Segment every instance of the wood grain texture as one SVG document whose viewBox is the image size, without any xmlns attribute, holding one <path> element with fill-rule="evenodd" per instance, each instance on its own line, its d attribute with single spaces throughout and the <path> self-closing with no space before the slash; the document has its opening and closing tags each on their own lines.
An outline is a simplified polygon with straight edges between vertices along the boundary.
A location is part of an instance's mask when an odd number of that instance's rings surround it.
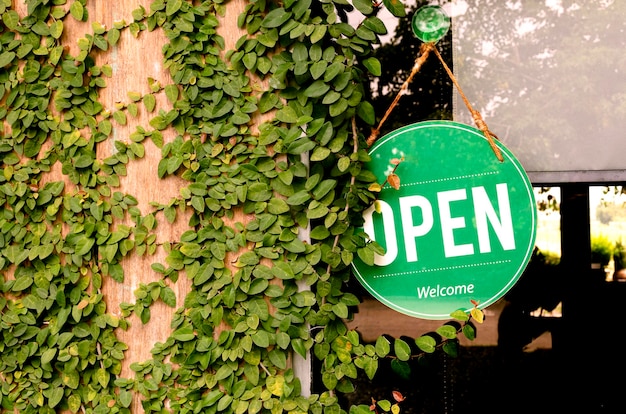
<svg viewBox="0 0 626 414">
<path fill-rule="evenodd" d="M 169 71 L 163 67 L 162 47 L 167 40 L 159 28 L 153 32 L 143 31 L 135 38 L 128 30 L 123 30 L 118 44 L 105 52 L 99 51 L 95 52 L 97 66 L 108 65 L 112 68 L 113 76 L 107 80 L 107 87 L 101 90 L 100 101 L 112 114 L 116 109 L 116 104 L 131 103 L 127 92 L 135 92 L 143 95 L 150 92 L 148 79 L 152 78 L 164 86 L 172 83 Z M 170 308 L 160 301 L 151 306 L 151 319 L 145 326 L 134 314 L 130 319 L 131 327 L 125 331 L 120 329 L 117 333 L 120 340 L 128 345 L 121 377 L 133 378 L 134 374 L 130 369 L 132 363 L 150 360 L 153 344 L 165 341 L 171 333 L 170 322 L 176 309 L 182 306 L 191 286 L 189 279 L 181 272 L 177 283 L 167 283 L 175 292 L 177 301 L 176 308 Z M 151 212 L 150 202 L 166 203 L 179 195 L 180 188 L 188 184 L 178 177 L 158 178 L 157 168 L 161 157 L 161 151 L 147 139 L 144 143 L 146 152 L 145 158 L 132 160 L 127 165 L 127 175 L 121 178 L 121 187 L 113 190 L 136 196 L 142 215 Z M 129 255 L 122 262 L 125 278 L 122 284 L 106 278 L 102 289 L 109 313 L 120 315 L 120 303 L 135 303 L 134 291 L 141 285 L 160 280 L 162 276 L 151 269 L 152 262 L 165 263 L 166 252 L 160 247 L 154 255 Z M 76 22 L 68 18 L 62 41 L 74 57 L 79 51 L 77 40 L 92 32 L 91 22 L 99 22 L 109 29 L 118 21 L 133 22 L 132 11 L 142 6 L 149 11 L 151 0 L 125 0 L 121 1 L 89 1 L 86 8 L 89 17 L 86 22 Z M 139 112 L 137 117 L 128 116 L 128 125 L 120 125 L 114 122 L 114 130 L 109 139 L 97 145 L 97 156 L 101 160 L 115 153 L 115 140 L 131 144 L 129 137 L 139 125 L 150 131 L 149 121 L 161 109 L 167 111 L 173 108 L 162 91 L 156 97 L 157 106 L 152 113 L 147 113 L 142 103 L 137 101 Z M 226 41 L 227 49 L 232 47 L 243 32 L 237 28 L 236 20 L 246 1 L 229 1 L 225 16 L 220 18 L 220 33 Z M 187 230 L 191 209 L 187 209 L 173 224 L 167 223 L 162 213 L 158 214 L 157 243 L 179 240 L 182 233 Z M 137 413 L 144 412 L 137 395 L 132 404 L 132 412 Z M 165 144 L 176 137 L 176 131 L 164 130 L 163 135 Z M 244 219 L 238 215 L 237 220 Z"/>
</svg>

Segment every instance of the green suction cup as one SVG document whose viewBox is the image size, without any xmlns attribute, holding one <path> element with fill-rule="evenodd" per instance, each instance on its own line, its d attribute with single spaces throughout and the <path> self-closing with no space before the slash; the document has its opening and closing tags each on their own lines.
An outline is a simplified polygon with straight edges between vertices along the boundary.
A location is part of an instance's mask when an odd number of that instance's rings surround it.
<svg viewBox="0 0 626 414">
<path fill-rule="evenodd" d="M 417 38 L 426 43 L 436 42 L 443 38 L 449 30 L 451 23 L 451 21 L 449 17 L 440 6 L 431 5 L 425 6 L 417 10 L 412 19 L 412 29 Z"/>
</svg>

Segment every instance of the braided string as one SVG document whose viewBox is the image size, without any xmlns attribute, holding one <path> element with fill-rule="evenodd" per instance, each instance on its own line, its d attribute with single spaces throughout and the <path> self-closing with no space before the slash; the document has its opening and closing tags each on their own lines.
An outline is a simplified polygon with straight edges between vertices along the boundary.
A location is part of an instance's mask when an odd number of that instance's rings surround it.
<svg viewBox="0 0 626 414">
<path fill-rule="evenodd" d="M 420 48 L 420 52 L 415 60 L 415 62 L 410 74 L 401 87 L 394 99 L 376 128 L 373 129 L 367 141 L 368 148 L 374 143 L 379 136 L 381 127 L 397 104 L 400 98 L 406 91 L 415 74 L 417 74 L 428 57 L 431 50 L 435 49 L 434 43 L 424 43 Z"/>
<path fill-rule="evenodd" d="M 491 132 L 479 111 L 475 110 L 470 103 L 468 99 L 463 92 L 457 80 L 437 49 L 435 47 L 433 50 L 456 87 L 460 95 L 473 118 L 477 128 L 482 131 L 484 135 L 487 139 L 492 150 L 500 162 L 504 161 L 503 157 L 500 150 L 495 143 L 494 138 L 498 139 L 496 135 Z"/>
<path fill-rule="evenodd" d="M 366 142 L 369 148 L 377 140 L 382 126 L 398 103 L 401 97 L 406 91 L 414 76 L 418 73 L 428 57 L 431 51 L 434 51 L 460 95 L 474 120 L 476 126 L 485 136 L 492 150 L 500 162 L 505 161 L 500 150 L 495 143 L 494 138 L 498 139 L 497 135 L 490 131 L 480 112 L 474 109 L 459 84 L 456 78 L 444 60 L 432 41 L 421 45 L 419 54 L 416 59 L 410 74 L 403 84 L 376 128 L 374 128 Z"/>
</svg>

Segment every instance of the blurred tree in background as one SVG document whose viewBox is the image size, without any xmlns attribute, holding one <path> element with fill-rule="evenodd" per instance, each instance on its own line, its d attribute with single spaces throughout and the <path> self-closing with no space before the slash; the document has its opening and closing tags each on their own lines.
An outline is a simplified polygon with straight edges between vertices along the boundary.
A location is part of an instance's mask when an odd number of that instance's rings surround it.
<svg viewBox="0 0 626 414">
<path fill-rule="evenodd" d="M 401 98 L 398 105 L 386 121 L 381 130 L 381 135 L 388 133 L 403 126 L 424 120 L 447 119 L 452 119 L 452 83 L 441 63 L 432 52 L 426 62 L 412 80 L 405 95 Z M 411 26 L 411 20 L 416 10 L 423 6 L 432 2 L 418 1 L 412 8 L 408 9 L 406 18 L 399 19 L 395 32 L 388 43 L 381 45 L 375 52 L 382 66 L 382 74 L 377 81 L 372 83 L 372 100 L 379 120 L 387 110 L 405 81 L 409 76 L 420 50 L 422 43 L 413 33 Z M 445 37 L 437 43 L 437 48 L 448 66 L 452 69 L 452 36 L 450 30 Z"/>
</svg>

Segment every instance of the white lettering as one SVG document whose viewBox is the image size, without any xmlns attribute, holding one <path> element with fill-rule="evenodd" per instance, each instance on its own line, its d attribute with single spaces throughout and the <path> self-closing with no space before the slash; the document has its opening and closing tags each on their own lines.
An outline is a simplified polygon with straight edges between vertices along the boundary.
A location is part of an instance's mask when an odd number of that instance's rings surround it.
<svg viewBox="0 0 626 414">
<path fill-rule="evenodd" d="M 465 189 L 458 189 L 437 193 L 438 205 L 439 205 L 442 235 L 445 257 L 454 257 L 474 254 L 474 247 L 470 244 L 464 244 L 456 245 L 454 239 L 454 229 L 466 228 L 465 217 L 452 217 L 450 206 L 450 202 L 464 200 L 468 197 Z"/>
<path fill-rule="evenodd" d="M 390 264 L 397 258 L 398 250 L 397 240 L 394 223 L 394 216 L 393 211 L 390 205 L 382 200 L 377 201 L 381 211 L 383 221 L 386 249 L 384 255 L 375 254 L 374 263 L 379 266 L 385 266 Z M 375 211 L 375 205 L 373 205 L 364 212 L 364 222 L 363 227 L 365 232 L 371 239 L 375 241 L 375 234 L 373 220 L 373 214 Z"/>
<path fill-rule="evenodd" d="M 515 249 L 515 242 L 508 191 L 506 183 L 496 184 L 497 197 L 500 215 L 499 221 L 494 208 L 489 199 L 484 187 L 476 187 L 472 188 L 472 196 L 474 200 L 474 205 L 478 235 L 479 249 L 481 253 L 491 253 L 491 246 L 487 221 L 489 221 L 504 250 L 511 250 Z"/>
<path fill-rule="evenodd" d="M 407 262 L 414 262 L 418 261 L 416 238 L 427 234 L 432 228 L 434 221 L 432 207 L 429 201 L 424 196 L 414 195 L 415 196 L 402 197 L 399 199 L 402 228 L 404 235 L 404 241 L 405 245 Z M 413 222 L 413 216 L 412 211 L 413 207 L 419 207 L 422 212 L 422 224 L 415 226 Z"/>
<path fill-rule="evenodd" d="M 467 221 L 475 220 L 479 253 L 490 253 L 492 249 L 490 231 L 495 234 L 504 250 L 515 250 L 515 240 L 512 216 L 507 184 L 501 183 L 495 186 L 498 206 L 494 207 L 484 187 L 480 186 L 471 188 L 471 193 L 474 215 L 453 216 L 452 203 L 466 201 L 468 197 L 468 189 L 459 189 L 443 191 L 436 194 L 444 255 L 446 258 L 471 255 L 475 254 L 475 245 L 471 243 L 462 244 L 455 240 L 455 233 L 463 229 L 467 229 Z M 434 223 L 433 208 L 431 202 L 420 194 L 398 198 L 405 253 L 407 263 L 418 261 L 417 239 L 427 234 L 433 229 Z M 389 265 L 397 259 L 400 248 L 395 223 L 394 212 L 390 204 L 382 200 L 377 200 L 381 215 L 385 241 L 386 253 L 382 255 L 375 254 L 374 263 L 379 266 Z M 364 212 L 364 230 L 372 240 L 376 241 L 373 216 L 376 206 L 372 206 Z M 421 222 L 416 223 L 418 215 L 415 208 L 420 208 Z M 467 213 L 469 209 L 456 207 L 455 211 Z M 435 291 L 435 295 L 445 295 L 447 292 Z"/>
<path fill-rule="evenodd" d="M 421 299 L 441 297 L 452 296 L 461 296 L 474 293 L 475 285 L 473 284 L 464 285 L 444 286 L 438 285 L 434 287 L 429 286 L 417 287 L 418 298 Z"/>
</svg>

